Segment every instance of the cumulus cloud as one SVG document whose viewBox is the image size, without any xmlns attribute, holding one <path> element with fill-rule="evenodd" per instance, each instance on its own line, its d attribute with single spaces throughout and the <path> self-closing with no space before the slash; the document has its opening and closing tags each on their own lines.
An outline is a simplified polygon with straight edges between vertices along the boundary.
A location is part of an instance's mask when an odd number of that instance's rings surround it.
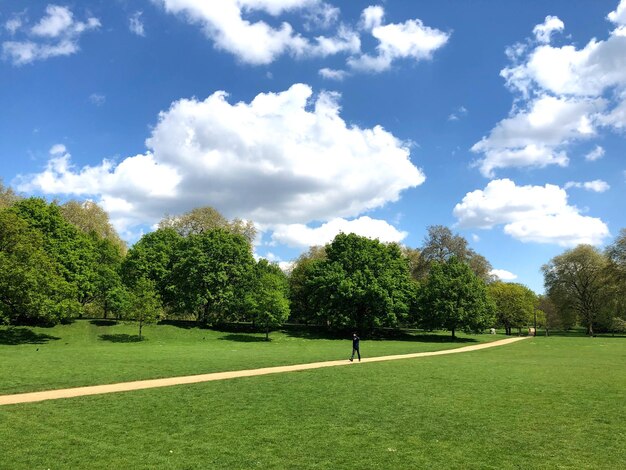
<svg viewBox="0 0 626 470">
<path fill-rule="evenodd" d="M 516 110 L 512 116 L 499 122 L 489 135 L 474 145 L 471 150 L 484 156 L 476 162 L 485 177 L 493 177 L 494 169 L 512 167 L 543 167 L 554 164 L 565 167 L 569 161 L 566 152 L 561 149 L 568 143 L 577 139 L 588 139 L 596 134 L 594 123 L 598 112 L 605 108 L 605 101 L 601 99 L 589 99 L 557 97 L 546 95 L 541 95 L 529 103 L 528 107 Z"/>
<path fill-rule="evenodd" d="M 445 45 L 451 34 L 424 25 L 420 19 L 411 19 L 401 23 L 382 24 L 384 15 L 383 7 L 367 7 L 362 14 L 362 22 L 363 28 L 371 32 L 372 36 L 377 39 L 379 43 L 376 48 L 376 55 L 366 54 L 357 57 L 353 57 L 348 60 L 348 64 L 352 69 L 373 72 L 379 72 L 389 69 L 394 61 L 400 59 L 412 59 L 416 61 L 430 59 L 435 51 Z"/>
<path fill-rule="evenodd" d="M 626 29 L 623 23 L 625 4 L 623 0 L 607 18 L 618 26 L 604 40 L 592 39 L 581 48 L 571 43 L 558 48 L 549 44 L 552 32 L 564 30 L 564 24 L 556 17 L 548 16 L 543 24 L 536 26 L 534 30 L 537 42 L 518 43 L 508 48 L 507 54 L 512 63 L 500 72 L 508 88 L 517 95 L 510 116 L 497 124 L 490 134 L 472 147 L 473 151 L 482 155 L 477 164 L 484 176 L 493 177 L 494 169 L 512 167 L 543 167 L 554 164 L 564 166 L 568 163 L 567 149 L 580 140 L 594 138 L 602 128 L 624 129 L 626 124 Z M 585 158 L 592 161 L 603 156 L 603 149 L 599 146 Z"/>
<path fill-rule="evenodd" d="M 598 145 L 594 148 L 594 149 L 584 156 L 587 161 L 595 161 L 603 157 L 605 153 L 605 152 L 604 148 Z"/>
<path fill-rule="evenodd" d="M 460 227 L 489 229 L 502 225 L 505 233 L 520 241 L 557 244 L 561 246 L 573 246 L 583 243 L 598 245 L 609 235 L 608 227 L 601 219 L 582 215 L 577 207 L 568 204 L 566 191 L 555 185 L 547 184 L 543 186 L 518 186 L 509 179 L 492 180 L 483 190 L 476 190 L 467 194 L 455 207 L 453 211 Z"/>
<path fill-rule="evenodd" d="M 567 182 L 565 185 L 565 189 L 573 188 L 577 188 L 584 189 L 589 191 L 601 193 L 606 191 L 610 189 L 610 185 L 602 180 L 594 180 L 587 182 Z"/>
<path fill-rule="evenodd" d="M 433 52 L 444 45 L 449 38 L 449 34 L 424 25 L 418 18 L 395 24 L 383 24 L 384 10 L 381 6 L 370 6 L 363 11 L 359 25 L 351 26 L 339 21 L 340 10 L 322 0 L 221 0 L 219 9 L 204 0 L 153 0 L 167 12 L 182 16 L 190 23 L 200 25 L 215 47 L 232 54 L 245 64 L 264 65 L 271 63 L 281 56 L 290 55 L 297 58 L 324 57 L 340 54 L 347 55 L 347 66 L 355 71 L 380 72 L 389 68 L 396 59 L 422 60 L 431 58 Z M 361 51 L 361 32 L 367 32 L 379 41 L 374 55 Z M 304 32 L 309 33 L 314 29 L 327 29 L 332 26 L 336 29 L 329 35 L 306 35 L 298 32 L 292 22 L 302 18 Z M 319 72 L 323 77 L 334 79 L 345 77 L 345 73 L 324 68 Z M 287 13 L 292 23 L 279 19 Z M 265 14 L 266 20 L 257 19 L 259 13 Z"/>
<path fill-rule="evenodd" d="M 138 12 L 133 13 L 129 19 L 129 30 L 133 33 L 144 38 L 145 34 L 144 24 L 141 17 L 143 13 L 140 11 L 136 11 Z"/>
<path fill-rule="evenodd" d="M 41 173 L 21 177 L 17 184 L 21 191 L 37 190 L 45 193 L 87 195 L 100 199 L 103 205 L 121 225 L 143 224 L 150 225 L 159 220 L 164 213 L 177 214 L 202 205 L 213 206 L 229 217 L 240 217 L 270 226 L 280 224 L 304 224 L 314 221 L 324 222 L 339 217 L 356 217 L 366 211 L 397 200 L 403 190 L 420 185 L 425 179 L 424 173 L 411 162 L 409 146 L 381 127 L 363 128 L 346 123 L 340 115 L 339 94 L 324 91 L 315 96 L 309 86 L 297 83 L 285 91 L 277 93 L 261 93 L 250 102 L 229 103 L 226 92 L 216 92 L 204 100 L 184 99 L 174 102 L 168 110 L 160 113 L 158 122 L 147 141 L 147 153 L 125 158 L 119 163 L 106 160 L 100 166 L 73 168 L 68 154 L 55 155 Z"/>
<path fill-rule="evenodd" d="M 552 33 L 556 31 L 562 31 L 564 28 L 564 24 L 558 17 L 554 16 L 546 16 L 544 23 L 534 27 L 533 32 L 538 42 L 545 43 L 550 43 Z"/>
<path fill-rule="evenodd" d="M 618 25 L 626 25 L 626 0 L 621 0 L 618 6 L 615 11 L 610 12 L 607 17 L 610 21 Z"/>
<path fill-rule="evenodd" d="M 494 269 L 489 272 L 490 276 L 494 276 L 503 281 L 511 281 L 517 279 L 517 275 L 506 270 L 500 269 Z"/>
<path fill-rule="evenodd" d="M 22 26 L 23 25 L 23 21 L 21 15 L 17 14 L 19 15 L 14 15 L 13 17 L 6 21 L 4 26 L 7 31 L 10 35 L 14 35 Z"/>
<path fill-rule="evenodd" d="M 382 242 L 399 242 L 407 236 L 407 232 L 400 231 L 385 221 L 364 216 L 351 220 L 336 218 L 313 229 L 303 224 L 275 225 L 272 237 L 272 241 L 295 247 L 306 247 L 326 244 L 330 242 L 340 233 L 353 233 L 374 239 L 378 239 Z"/>
<path fill-rule="evenodd" d="M 323 68 L 319 70 L 319 75 L 327 79 L 341 81 L 348 76 L 347 72 L 343 70 L 339 70 L 327 68 Z"/>
<path fill-rule="evenodd" d="M 319 0 L 221 0 L 219 9 L 204 0 L 156 0 L 167 12 L 185 16 L 189 22 L 201 25 L 205 33 L 214 43 L 217 48 L 233 54 L 242 61 L 253 65 L 269 64 L 278 57 L 286 53 L 298 56 L 309 53 L 324 54 L 331 54 L 333 49 L 322 43 L 326 38 L 320 36 L 316 42 L 316 47 L 312 46 L 310 41 L 295 31 L 291 24 L 284 22 L 274 28 L 263 20 L 251 21 L 243 17 L 250 13 L 261 12 L 277 17 L 286 12 L 309 12 L 322 11 L 322 17 L 327 17 L 332 10 L 328 10 L 325 3 Z M 340 38 L 327 41 L 344 44 L 336 50 L 345 50 L 348 46 Z"/>
<path fill-rule="evenodd" d="M 6 41 L 2 43 L 2 55 L 5 60 L 9 60 L 15 65 L 24 65 L 39 60 L 44 60 L 51 57 L 71 55 L 79 50 L 78 40 L 82 34 L 100 27 L 100 21 L 94 17 L 87 18 L 84 22 L 75 20 L 72 11 L 67 7 L 55 5 L 48 5 L 46 9 L 46 15 L 26 31 L 24 40 L 14 41 Z M 13 24 L 14 32 L 21 28 L 21 19 L 19 24 Z"/>
</svg>

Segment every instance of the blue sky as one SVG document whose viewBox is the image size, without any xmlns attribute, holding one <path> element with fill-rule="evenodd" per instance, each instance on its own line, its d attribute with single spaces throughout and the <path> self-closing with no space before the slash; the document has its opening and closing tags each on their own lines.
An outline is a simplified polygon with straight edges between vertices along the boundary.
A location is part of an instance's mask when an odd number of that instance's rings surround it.
<svg viewBox="0 0 626 470">
<path fill-rule="evenodd" d="M 91 199 L 107 208 L 118 231 L 131 243 L 156 224 L 164 214 L 175 214 L 209 204 L 228 216 L 255 220 L 261 232 L 255 253 L 285 264 L 311 245 L 326 243 L 341 229 L 419 248 L 429 225 L 447 225 L 467 238 L 474 249 L 488 258 L 501 277 L 542 291 L 541 265 L 567 248 L 585 242 L 602 248 L 626 225 L 623 204 L 626 199 L 626 0 L 473 1 L 203 0 L 88 0 L 58 3 L 0 0 L 0 178 L 23 193 L 61 199 Z"/>
</svg>

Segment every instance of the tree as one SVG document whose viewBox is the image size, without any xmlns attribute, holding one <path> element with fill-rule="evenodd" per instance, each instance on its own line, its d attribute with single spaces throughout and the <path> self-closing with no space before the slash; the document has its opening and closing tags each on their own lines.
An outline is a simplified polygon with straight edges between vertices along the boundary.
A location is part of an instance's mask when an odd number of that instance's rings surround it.
<svg viewBox="0 0 626 470">
<path fill-rule="evenodd" d="M 443 262 L 434 262 L 431 266 L 429 275 L 420 287 L 417 306 L 417 322 L 427 329 L 433 329 L 442 328 L 451 331 L 453 339 L 457 330 L 472 331 L 479 331 L 491 325 L 494 319 L 495 306 L 488 297 L 485 282 L 473 273 L 469 266 L 453 256 Z"/>
<path fill-rule="evenodd" d="M 38 198 L 27 198 L 14 203 L 8 210 L 14 213 L 28 224 L 30 228 L 40 233 L 43 241 L 43 249 L 55 264 L 59 266 L 58 271 L 69 284 L 74 288 L 78 302 L 83 306 L 93 300 L 96 287 L 96 257 L 92 239 L 66 220 L 61 214 L 59 207 L 55 204 L 48 204 L 45 200 Z"/>
<path fill-rule="evenodd" d="M 317 318 L 331 328 L 340 330 L 350 328 L 365 332 L 378 327 L 395 327 L 408 318 L 409 310 L 414 300 L 416 285 L 410 276 L 407 260 L 403 257 L 399 246 L 395 244 L 384 244 L 379 241 L 356 235 L 339 233 L 332 242 L 325 247 L 326 259 L 314 262 L 306 280 L 306 291 L 310 296 L 308 300 L 317 313 Z"/>
<path fill-rule="evenodd" d="M 5 186 L 0 178 L 0 210 L 4 209 L 9 207 L 22 198 L 15 193 L 12 188 Z"/>
<path fill-rule="evenodd" d="M 539 295 L 537 307 L 538 311 L 542 313 L 544 320 L 544 326 L 546 331 L 546 335 L 548 335 L 549 330 L 558 328 L 569 329 L 575 321 L 570 323 L 568 320 L 561 317 L 558 310 L 552 301 L 546 295 Z"/>
<path fill-rule="evenodd" d="M 300 255 L 296 261 L 289 275 L 289 297 L 291 309 L 291 319 L 306 324 L 316 321 L 317 311 L 311 302 L 314 294 L 311 290 L 311 285 L 308 281 L 312 276 L 316 264 L 326 259 L 325 247 L 313 246 L 306 252 Z"/>
<path fill-rule="evenodd" d="M 256 236 L 256 229 L 254 225 L 251 221 L 244 221 L 240 219 L 236 219 L 230 221 L 214 208 L 210 207 L 202 207 L 196 208 L 180 216 L 166 216 L 159 224 L 160 229 L 171 228 L 184 237 L 201 234 L 216 229 L 222 229 L 226 231 L 244 236 L 251 244 Z"/>
<path fill-rule="evenodd" d="M 607 293 L 607 278 L 606 274 L 607 260 L 598 250 L 589 245 L 580 245 L 555 257 L 542 267 L 547 295 L 561 312 L 570 310 L 576 312 L 580 322 L 587 326 L 587 335 L 593 335 L 595 323 Z"/>
<path fill-rule="evenodd" d="M 418 278 L 424 278 L 428 273 L 429 269 L 433 262 L 437 262 L 442 263 L 454 256 L 460 261 L 469 265 L 474 273 L 486 282 L 492 280 L 490 273 L 492 268 L 490 263 L 484 257 L 468 247 L 468 243 L 466 239 L 457 234 L 453 234 L 449 228 L 439 225 L 428 227 L 428 234 L 421 250 L 419 265 L 415 271 Z"/>
<path fill-rule="evenodd" d="M 155 285 L 157 292 L 165 305 L 169 306 L 175 304 L 175 290 L 171 279 L 174 256 L 183 238 L 171 228 L 157 230 L 144 235 L 129 251 L 123 261 L 121 269 L 124 284 L 131 287 L 135 285 L 139 279 L 144 278 L 151 280 Z"/>
<path fill-rule="evenodd" d="M 263 325 L 266 335 L 266 340 L 269 340 L 269 333 L 270 329 L 279 326 L 286 321 L 289 316 L 289 302 L 287 298 L 288 290 L 288 282 L 286 276 L 278 266 L 270 263 L 264 259 L 260 259 L 254 267 L 254 279 L 246 297 L 249 310 L 256 324 Z"/>
<path fill-rule="evenodd" d="M 136 283 L 134 289 L 131 294 L 127 312 L 125 316 L 126 319 L 134 320 L 138 322 L 139 332 L 138 336 L 140 341 L 142 338 L 142 328 L 144 324 L 155 323 L 162 318 L 163 312 L 162 305 L 157 293 L 153 282 L 145 278 L 140 278 Z"/>
<path fill-rule="evenodd" d="M 194 314 L 199 321 L 206 323 L 213 323 L 226 320 L 236 307 L 244 292 L 244 288 L 248 285 L 254 263 L 250 246 L 245 237 L 218 228 L 204 233 L 191 235 L 181 240 L 174 255 L 175 260 L 172 269 L 172 282 L 176 290 L 175 309 L 180 313 Z"/>
<path fill-rule="evenodd" d="M 95 238 L 108 240 L 113 245 L 117 247 L 122 255 L 126 254 L 128 248 L 126 244 L 120 237 L 110 222 L 108 213 L 96 203 L 91 201 L 85 201 L 81 202 L 72 200 L 58 207 L 64 218 L 86 234 L 95 234 Z"/>
<path fill-rule="evenodd" d="M 74 315 L 79 308 L 72 288 L 59 273 L 60 266 L 45 253 L 43 237 L 16 214 L 10 211 L 0 211 L 0 322 L 12 324 L 44 324 L 51 325 L 67 319 Z"/>
<path fill-rule="evenodd" d="M 511 335 L 511 330 L 514 326 L 519 329 L 532 323 L 534 318 L 536 305 L 538 300 L 536 294 L 531 290 L 523 285 L 515 283 L 506 283 L 498 281 L 488 286 L 488 292 L 496 307 L 496 317 L 498 324 L 504 327 L 507 335 Z"/>
</svg>

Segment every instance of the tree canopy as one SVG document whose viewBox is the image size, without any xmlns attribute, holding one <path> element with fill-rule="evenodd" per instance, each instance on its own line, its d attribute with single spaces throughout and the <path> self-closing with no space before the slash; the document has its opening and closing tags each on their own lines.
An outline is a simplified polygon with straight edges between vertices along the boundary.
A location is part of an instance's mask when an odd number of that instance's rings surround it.
<svg viewBox="0 0 626 470">
<path fill-rule="evenodd" d="M 506 334 L 510 336 L 512 328 L 520 328 L 532 324 L 538 299 L 535 293 L 530 289 L 522 284 L 514 283 L 506 283 L 498 281 L 493 283 L 488 286 L 489 297 L 495 302 L 496 310 L 496 318 L 499 325 L 505 328 Z"/>
<path fill-rule="evenodd" d="M 453 338 L 457 330 L 472 331 L 479 331 L 492 325 L 494 321 L 494 313 L 495 307 L 487 294 L 485 283 L 472 271 L 468 265 L 458 260 L 455 256 L 451 256 L 444 262 L 435 261 L 431 266 L 429 275 L 420 286 L 417 304 L 418 323 L 423 327 L 429 329 L 437 329 L 441 328 L 451 331 Z"/>
</svg>

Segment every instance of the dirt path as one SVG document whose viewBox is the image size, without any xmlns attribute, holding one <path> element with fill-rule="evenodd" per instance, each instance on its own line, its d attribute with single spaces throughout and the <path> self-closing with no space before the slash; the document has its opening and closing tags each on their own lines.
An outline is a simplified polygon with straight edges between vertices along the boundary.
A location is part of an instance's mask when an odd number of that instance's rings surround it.
<svg viewBox="0 0 626 470">
<path fill-rule="evenodd" d="M 0 405 L 16 404 L 100 394 L 121 392 L 169 386 L 204 382 L 287 372 L 339 366 L 355 365 L 359 362 L 352 363 L 347 360 L 331 361 L 243 370 L 213 373 L 189 376 L 184 376 L 91 386 L 7 395 L 0 396 Z M 475 345 L 437 351 L 365 358 L 360 363 L 366 363 L 451 354 L 469 352 L 508 344 L 529 338 L 527 337 L 516 337 Z"/>
</svg>

